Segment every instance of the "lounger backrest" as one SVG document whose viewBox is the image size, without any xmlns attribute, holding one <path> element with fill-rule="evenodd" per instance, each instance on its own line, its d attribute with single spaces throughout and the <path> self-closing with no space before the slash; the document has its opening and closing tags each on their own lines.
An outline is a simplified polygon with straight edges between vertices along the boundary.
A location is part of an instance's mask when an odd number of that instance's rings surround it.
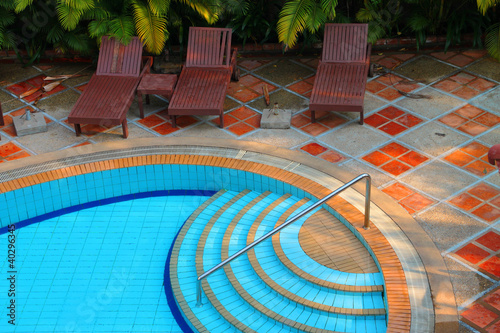
<svg viewBox="0 0 500 333">
<path fill-rule="evenodd" d="M 231 38 L 232 34 L 232 30 L 228 28 L 216 28 L 194 27 L 190 27 L 189 32 L 186 63 L 186 67 L 230 67 Z"/>
<path fill-rule="evenodd" d="M 114 38 L 106 36 L 102 38 L 98 61 L 96 74 L 99 75 L 126 76 L 132 76 L 136 77 L 140 76 L 141 70 L 142 53 L 143 47 L 142 43 L 138 37 L 133 37 L 131 41 L 128 45 L 124 45 Z"/>
<path fill-rule="evenodd" d="M 323 45 L 322 62 L 350 62 L 365 62 L 367 55 L 367 42 L 368 24 L 326 24 L 325 28 Z"/>
</svg>

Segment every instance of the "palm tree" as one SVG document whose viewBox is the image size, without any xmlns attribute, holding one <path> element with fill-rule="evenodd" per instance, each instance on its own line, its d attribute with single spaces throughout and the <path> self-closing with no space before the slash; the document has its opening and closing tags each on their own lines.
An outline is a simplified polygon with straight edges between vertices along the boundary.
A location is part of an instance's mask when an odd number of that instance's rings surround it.
<svg viewBox="0 0 500 333">
<path fill-rule="evenodd" d="M 487 48 L 491 56 L 500 61 L 500 24 L 498 22 L 488 27 L 487 32 L 485 39 L 486 48 Z M 500 0 L 477 0 L 478 9 L 484 16 L 490 8 L 494 8 L 496 5 L 500 4 Z"/>
</svg>

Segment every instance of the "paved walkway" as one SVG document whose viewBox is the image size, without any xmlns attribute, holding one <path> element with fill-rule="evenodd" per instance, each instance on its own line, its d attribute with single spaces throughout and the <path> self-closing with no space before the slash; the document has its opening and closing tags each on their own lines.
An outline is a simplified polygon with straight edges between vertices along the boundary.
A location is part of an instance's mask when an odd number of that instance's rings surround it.
<svg viewBox="0 0 500 333">
<path fill-rule="evenodd" d="M 346 168 L 355 174 L 367 172 L 372 175 L 376 186 L 399 202 L 424 228 L 440 250 L 448 266 L 461 315 L 461 332 L 500 332 L 500 176 L 494 167 L 487 163 L 486 155 L 490 146 L 500 142 L 500 64 L 479 50 L 429 53 L 373 54 L 372 61 L 393 71 L 388 74 L 381 74 L 369 79 L 365 101 L 365 126 L 358 125 L 358 113 L 339 113 L 317 114 L 318 122 L 311 125 L 308 104 L 318 59 L 311 57 L 239 58 L 242 75 L 240 82 L 231 84 L 225 104 L 225 129 L 219 129 L 217 117 L 178 117 L 178 128 L 172 128 L 165 111 L 166 101 L 155 96 L 145 108 L 146 118 L 140 119 L 136 101 L 128 113 L 130 138 L 164 136 L 187 136 L 229 138 L 265 143 L 303 152 Z M 85 63 L 55 63 L 24 68 L 11 64 L 0 64 L 0 99 L 5 115 L 6 126 L 0 128 L 0 163 L 42 153 L 83 145 L 123 139 L 121 127 L 109 128 L 92 125 L 82 126 L 83 135 L 77 138 L 65 119 L 95 69 Z M 259 128 L 261 112 L 265 107 L 262 91 L 262 85 L 267 85 L 273 103 L 293 110 L 292 128 L 287 130 L 267 130 Z M 25 108 L 44 113 L 49 132 L 16 138 L 12 123 L 12 117 L 23 113 Z M 74 73 L 83 69 L 84 76 L 70 79 L 48 94 L 35 94 L 20 100 L 20 94 L 40 85 L 44 76 Z"/>
</svg>

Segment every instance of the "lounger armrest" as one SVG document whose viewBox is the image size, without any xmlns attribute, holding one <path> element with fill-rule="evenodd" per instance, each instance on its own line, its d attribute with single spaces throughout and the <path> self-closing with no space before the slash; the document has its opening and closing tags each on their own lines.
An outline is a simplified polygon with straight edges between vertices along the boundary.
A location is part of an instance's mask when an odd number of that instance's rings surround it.
<svg viewBox="0 0 500 333">
<path fill-rule="evenodd" d="M 373 44 L 369 43 L 367 45 L 366 61 L 366 65 L 369 65 L 370 64 L 370 60 L 372 45 Z"/>
<path fill-rule="evenodd" d="M 231 72 L 233 73 L 236 69 L 237 63 L 237 54 L 238 50 L 237 47 L 233 47 L 232 49 L 230 63 Z"/>
<path fill-rule="evenodd" d="M 143 56 L 142 59 L 142 66 L 141 77 L 145 74 L 149 74 L 153 61 L 153 57 L 151 56 Z"/>
</svg>

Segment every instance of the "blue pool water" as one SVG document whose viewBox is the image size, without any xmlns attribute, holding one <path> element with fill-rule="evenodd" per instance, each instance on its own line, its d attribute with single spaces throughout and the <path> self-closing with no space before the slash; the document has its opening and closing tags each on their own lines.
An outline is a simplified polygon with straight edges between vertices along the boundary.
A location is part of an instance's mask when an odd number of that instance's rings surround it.
<svg viewBox="0 0 500 333">
<path fill-rule="evenodd" d="M 16 230 L 16 326 L 9 325 L 4 314 L 0 323 L 0 332 L 181 332 L 169 310 L 163 286 L 165 264 L 170 246 L 179 229 L 192 212 L 209 197 L 207 196 L 161 196 L 129 200 L 85 209 L 55 217 Z M 10 298 L 2 297 L 1 308 L 6 309 Z M 1 272 L 9 271 L 5 260 L 0 263 Z M 3 290 L 8 290 L 8 280 L 2 279 Z M 7 237 L 3 234 L 4 243 Z"/>
</svg>

